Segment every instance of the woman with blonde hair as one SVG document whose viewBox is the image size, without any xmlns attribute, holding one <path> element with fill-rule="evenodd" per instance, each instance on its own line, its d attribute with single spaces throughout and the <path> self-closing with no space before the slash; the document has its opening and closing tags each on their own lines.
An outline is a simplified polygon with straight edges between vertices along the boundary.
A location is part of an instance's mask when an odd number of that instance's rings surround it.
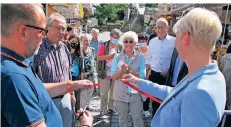
<svg viewBox="0 0 231 127">
<path fill-rule="evenodd" d="M 162 85 L 141 79 L 138 78 L 132 74 L 125 75 L 121 81 L 135 83 L 139 88 L 142 91 L 160 99 L 163 101 L 155 114 L 153 119 L 151 123 L 151 127 L 217 127 L 223 115 L 226 99 L 226 86 L 224 77 L 222 73 L 220 72 L 217 64 L 212 62 L 211 58 L 211 54 L 216 41 L 219 37 L 221 33 L 222 27 L 221 23 L 218 16 L 213 12 L 205 9 L 199 8 L 194 8 L 183 17 L 176 23 L 174 27 L 174 31 L 176 34 L 175 48 L 178 50 L 179 56 L 186 64 L 188 68 L 188 75 L 177 84 L 174 88 L 167 86 Z"/>
</svg>

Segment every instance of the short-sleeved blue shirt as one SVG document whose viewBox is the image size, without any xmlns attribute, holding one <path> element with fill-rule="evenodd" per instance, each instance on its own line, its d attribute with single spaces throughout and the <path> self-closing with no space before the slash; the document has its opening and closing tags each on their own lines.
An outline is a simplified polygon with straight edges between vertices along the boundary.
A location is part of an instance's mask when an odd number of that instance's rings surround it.
<svg viewBox="0 0 231 127">
<path fill-rule="evenodd" d="M 10 126 L 15 127 L 19 127 L 32 125 L 36 125 L 44 121 L 47 127 L 62 127 L 63 125 L 60 113 L 54 104 L 43 84 L 38 77 L 33 71 L 29 65 L 29 61 L 8 48 L 1 47 L 1 52 L 9 55 L 20 61 L 20 62 L 14 60 L 3 55 L 1 55 L 1 125 L 4 127 L 8 127 Z"/>
</svg>

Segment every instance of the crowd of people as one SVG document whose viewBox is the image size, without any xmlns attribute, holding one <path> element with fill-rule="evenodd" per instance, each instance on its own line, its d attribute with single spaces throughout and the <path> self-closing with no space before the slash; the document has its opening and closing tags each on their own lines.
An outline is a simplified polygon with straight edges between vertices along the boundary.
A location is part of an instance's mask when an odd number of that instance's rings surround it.
<svg viewBox="0 0 231 127">
<path fill-rule="evenodd" d="M 158 19 L 152 33 L 144 32 L 138 33 L 131 31 L 123 33 L 118 29 L 114 29 L 110 31 L 110 40 L 104 42 L 99 39 L 99 30 L 94 28 L 92 29 L 90 34 L 78 34 L 72 31 L 72 28 L 67 26 L 65 18 L 57 12 L 53 13 L 45 20 L 45 15 L 41 4 L 2 4 L 1 7 L 1 79 L 1 108 L 2 126 L 6 127 L 11 126 L 62 127 L 72 127 L 76 121 L 76 117 L 80 117 L 79 122 L 80 126 L 85 126 L 92 127 L 93 123 L 93 118 L 88 110 L 95 110 L 91 106 L 89 102 L 94 94 L 98 93 L 100 97 L 100 115 L 114 114 L 119 116 L 119 127 L 128 127 L 128 116 L 130 115 L 132 119 L 133 127 L 144 127 L 143 115 L 146 117 L 153 117 L 151 127 L 217 127 L 223 117 L 224 109 L 231 110 L 231 54 L 229 53 L 222 57 L 220 65 L 211 57 L 215 44 L 221 33 L 222 29 L 221 23 L 218 17 L 214 12 L 200 8 L 194 8 L 182 17 L 173 27 L 176 37 L 169 35 L 168 32 L 170 28 L 167 20 L 163 18 Z M 160 101 L 153 101 L 142 93 L 127 85 L 128 83 Z M 149 109 L 150 102 L 152 110 Z"/>
</svg>

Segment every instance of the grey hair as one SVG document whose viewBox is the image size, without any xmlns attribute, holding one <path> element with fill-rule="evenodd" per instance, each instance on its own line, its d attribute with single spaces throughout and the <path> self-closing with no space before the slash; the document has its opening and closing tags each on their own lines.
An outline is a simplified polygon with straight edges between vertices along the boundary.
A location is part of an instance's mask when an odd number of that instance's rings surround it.
<svg viewBox="0 0 231 127">
<path fill-rule="evenodd" d="M 159 21 L 160 22 L 164 23 L 168 28 L 168 25 L 169 27 L 168 22 L 165 18 L 160 18 L 156 21 L 156 25 Z"/>
<path fill-rule="evenodd" d="M 132 31 L 128 31 L 129 32 L 125 32 L 123 35 L 122 41 L 124 41 L 125 38 L 132 38 L 136 44 L 137 42 L 138 44 L 138 35 L 136 33 Z"/>
<path fill-rule="evenodd" d="M 91 31 L 91 33 L 96 32 L 98 35 L 99 31 L 99 30 L 95 28 L 94 27 Z"/>
<path fill-rule="evenodd" d="M 1 35 L 7 37 L 8 37 L 11 35 L 13 28 L 15 25 L 16 24 L 22 22 L 29 25 L 37 24 L 36 13 L 38 8 L 43 9 L 43 6 L 40 4 L 1 4 Z"/>
<path fill-rule="evenodd" d="M 53 13 L 47 18 L 46 23 L 46 27 L 48 27 L 52 24 L 54 20 L 62 21 L 66 23 L 66 20 L 64 16 L 59 13 L 55 12 Z"/>
<path fill-rule="evenodd" d="M 112 29 L 110 33 L 110 36 L 117 34 L 119 37 L 121 35 L 121 31 L 120 30 L 115 28 L 116 29 Z"/>
</svg>

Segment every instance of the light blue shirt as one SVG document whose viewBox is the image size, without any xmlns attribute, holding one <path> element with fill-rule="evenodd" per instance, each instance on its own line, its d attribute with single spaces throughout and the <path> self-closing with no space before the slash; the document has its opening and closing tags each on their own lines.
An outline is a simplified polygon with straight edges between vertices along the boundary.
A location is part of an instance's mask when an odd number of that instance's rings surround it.
<svg viewBox="0 0 231 127">
<path fill-rule="evenodd" d="M 177 79 L 180 71 L 183 64 L 183 62 L 180 58 L 179 55 L 178 55 L 175 62 L 173 74 L 172 82 L 172 86 L 176 86 L 177 84 Z"/>
<path fill-rule="evenodd" d="M 167 35 L 165 39 L 163 40 L 161 40 L 157 37 L 154 38 L 150 40 L 149 46 L 147 51 L 146 64 L 149 64 L 151 66 L 151 70 L 155 71 L 156 72 L 161 72 L 168 71 L 169 67 L 170 67 L 170 63 L 172 55 L 174 48 L 175 41 L 175 37 L 174 37 Z"/>
<path fill-rule="evenodd" d="M 95 40 L 97 41 L 91 40 L 89 47 L 91 47 L 95 49 L 95 54 L 97 57 L 99 46 L 99 44 L 103 41 L 99 40 Z"/>
<path fill-rule="evenodd" d="M 142 54 L 142 58 L 140 62 L 140 68 L 139 75 L 141 79 L 145 78 L 146 74 L 146 68 L 144 56 Z M 118 59 L 118 55 L 117 55 L 113 58 L 112 63 L 111 71 L 112 75 L 118 71 L 118 61 L 119 63 Z M 131 59 L 132 58 L 126 55 L 125 57 L 126 63 L 130 63 Z M 128 87 L 128 91 L 130 92 L 133 91 L 132 88 Z"/>
<path fill-rule="evenodd" d="M 225 106 L 226 98 L 226 86 L 224 77 L 218 68 L 217 64 L 213 63 L 204 67 L 203 67 L 198 70 L 191 76 L 187 76 L 179 82 L 177 86 L 173 88 L 168 86 L 160 85 L 145 80 L 141 80 L 139 84 L 139 89 L 153 96 L 164 100 L 154 116 L 151 123 L 151 127 L 217 127 L 222 117 Z"/>
</svg>

